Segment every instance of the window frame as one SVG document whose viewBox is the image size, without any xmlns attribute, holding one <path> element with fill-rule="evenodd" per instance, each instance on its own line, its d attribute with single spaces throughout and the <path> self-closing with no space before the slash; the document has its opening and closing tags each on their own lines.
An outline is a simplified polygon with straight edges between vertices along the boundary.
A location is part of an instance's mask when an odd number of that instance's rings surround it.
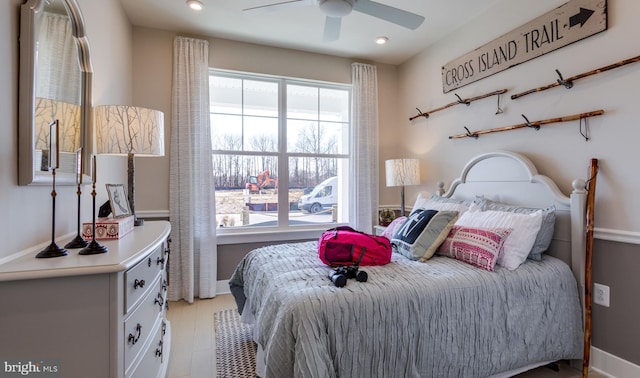
<svg viewBox="0 0 640 378">
<path fill-rule="evenodd" d="M 238 155 L 251 156 L 276 156 L 278 163 L 278 186 L 289 188 L 289 158 L 294 157 L 313 157 L 346 159 L 346 165 L 349 166 L 353 160 L 353 130 L 351 113 L 352 109 L 352 84 L 347 84 L 254 73 L 230 70 L 210 68 L 208 77 L 217 76 L 245 80 L 250 80 L 277 83 L 278 87 L 278 152 L 248 151 L 234 152 Z M 343 90 L 347 92 L 349 117 L 347 122 L 348 128 L 348 153 L 324 154 L 293 152 L 287 152 L 287 85 L 305 86 L 335 90 Z M 329 228 L 347 224 L 348 222 L 310 224 L 306 225 L 289 225 L 289 211 L 288 206 L 278 206 L 277 225 L 251 227 L 250 225 L 242 227 L 216 228 L 218 244 L 232 244 L 258 242 L 291 240 L 289 241 L 315 239 L 324 231 Z M 289 190 L 278 190 L 277 197 L 279 204 L 289 202 Z M 212 145 L 212 159 L 214 154 L 228 154 L 229 150 L 214 150 Z M 346 175 L 349 181 L 346 187 L 353 185 L 350 175 Z M 322 122 L 318 118 L 317 122 Z"/>
</svg>

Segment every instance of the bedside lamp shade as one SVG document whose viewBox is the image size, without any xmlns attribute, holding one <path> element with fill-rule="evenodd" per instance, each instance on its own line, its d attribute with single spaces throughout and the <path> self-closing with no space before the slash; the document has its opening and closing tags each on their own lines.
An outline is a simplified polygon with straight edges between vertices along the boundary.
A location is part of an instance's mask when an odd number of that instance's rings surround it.
<svg viewBox="0 0 640 378">
<path fill-rule="evenodd" d="M 159 111 L 145 108 L 122 105 L 114 106 L 95 106 L 97 154 L 124 155 L 128 156 L 128 198 L 132 213 L 135 217 L 135 172 L 134 156 L 164 156 L 164 114 Z M 144 223 L 136 217 L 136 226 Z"/>
<path fill-rule="evenodd" d="M 388 187 L 401 186 L 401 216 L 405 215 L 404 187 L 410 185 L 416 185 L 420 183 L 419 164 L 419 159 L 394 159 L 385 161 L 386 184 Z"/>
</svg>

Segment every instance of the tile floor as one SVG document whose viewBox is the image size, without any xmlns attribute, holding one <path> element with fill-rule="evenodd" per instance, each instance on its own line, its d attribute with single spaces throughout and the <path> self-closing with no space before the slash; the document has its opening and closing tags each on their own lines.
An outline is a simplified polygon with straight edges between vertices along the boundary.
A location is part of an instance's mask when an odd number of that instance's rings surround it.
<svg viewBox="0 0 640 378">
<path fill-rule="evenodd" d="M 197 300 L 191 305 L 183 301 L 169 303 L 168 317 L 171 323 L 172 337 L 172 346 L 168 374 L 168 378 L 208 378 L 215 377 L 215 355 L 213 314 L 218 311 L 229 308 L 236 308 L 231 294 L 224 294 L 212 299 Z M 581 372 L 573 369 L 564 364 L 560 364 L 560 372 L 555 372 L 545 367 L 540 368 L 518 375 L 517 378 L 581 378 Z M 595 373 L 590 373 L 589 378 L 603 378 L 606 376 Z"/>
</svg>

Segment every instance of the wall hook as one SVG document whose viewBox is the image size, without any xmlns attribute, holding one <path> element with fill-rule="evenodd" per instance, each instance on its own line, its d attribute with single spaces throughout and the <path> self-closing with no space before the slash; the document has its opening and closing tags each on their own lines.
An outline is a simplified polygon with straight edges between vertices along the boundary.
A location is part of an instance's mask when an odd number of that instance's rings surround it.
<svg viewBox="0 0 640 378">
<path fill-rule="evenodd" d="M 471 137 L 475 139 L 478 139 L 479 135 L 475 133 L 471 133 L 469 129 L 465 126 L 464 127 L 465 131 L 466 129 L 466 135 L 467 137 Z"/>
<path fill-rule="evenodd" d="M 467 99 L 463 100 L 459 95 L 454 93 L 454 94 L 458 99 L 458 103 L 467 105 L 468 107 L 470 104 L 472 102 Z"/>
<path fill-rule="evenodd" d="M 559 79 L 557 79 L 558 84 L 562 85 L 567 89 L 571 89 L 573 86 L 573 82 L 569 80 L 567 81 L 564 80 L 562 75 L 558 69 L 555 70 L 559 77 Z"/>
<path fill-rule="evenodd" d="M 411 121 L 419 117 L 425 117 L 427 119 L 429 118 L 429 114 L 427 113 L 423 113 L 420 109 L 416 107 L 418 114 L 415 116 L 409 118 L 410 122 Z"/>
<path fill-rule="evenodd" d="M 589 141 L 589 129 L 587 121 L 587 118 L 583 117 L 581 117 L 579 121 L 579 131 L 581 135 L 585 138 L 585 141 Z M 583 129 L 583 120 L 584 122 L 584 132 Z"/>
<path fill-rule="evenodd" d="M 535 130 L 539 130 L 540 128 L 540 126 L 538 125 L 533 125 L 524 114 L 522 114 L 520 115 L 524 118 L 526 127 L 534 128 Z"/>
</svg>

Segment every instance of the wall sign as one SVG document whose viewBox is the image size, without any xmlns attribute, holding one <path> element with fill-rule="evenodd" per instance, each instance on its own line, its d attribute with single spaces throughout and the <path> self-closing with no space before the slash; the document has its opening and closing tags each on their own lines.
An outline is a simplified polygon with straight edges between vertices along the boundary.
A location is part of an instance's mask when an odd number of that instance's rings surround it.
<svg viewBox="0 0 640 378">
<path fill-rule="evenodd" d="M 462 56 L 446 64 L 442 69 L 443 92 L 445 93 L 499 72 L 603 31 L 607 29 L 607 0 L 572 0 L 561 6 L 494 40 L 473 51 Z"/>
</svg>

